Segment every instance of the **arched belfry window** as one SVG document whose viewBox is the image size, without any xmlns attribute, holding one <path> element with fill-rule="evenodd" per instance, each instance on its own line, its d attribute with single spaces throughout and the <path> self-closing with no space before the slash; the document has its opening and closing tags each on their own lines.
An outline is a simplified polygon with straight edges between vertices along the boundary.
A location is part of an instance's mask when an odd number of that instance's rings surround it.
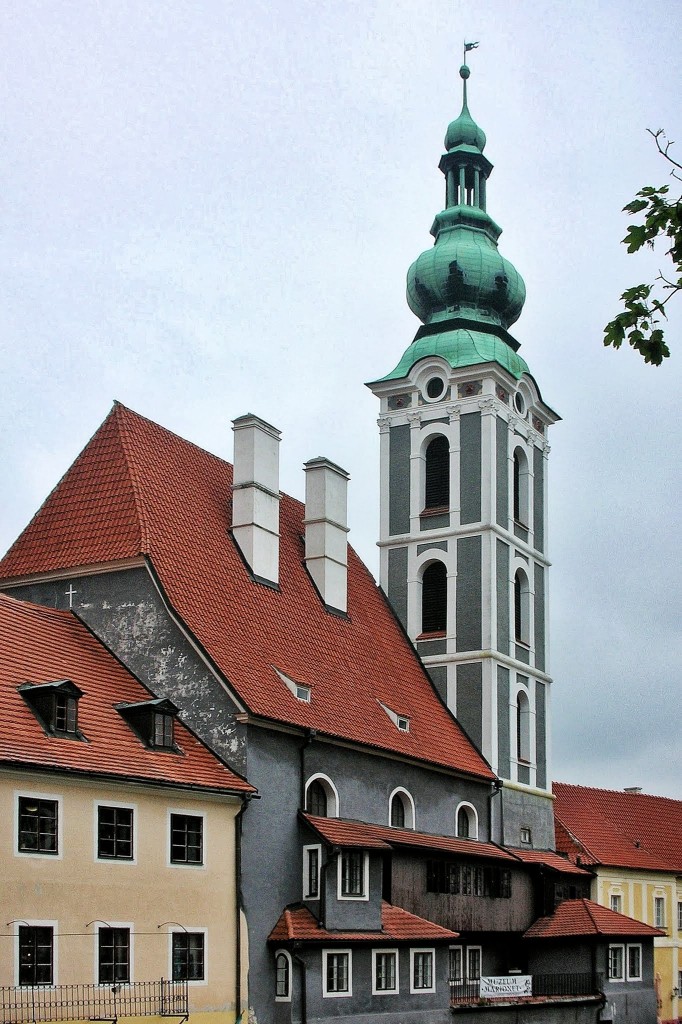
<svg viewBox="0 0 682 1024">
<path fill-rule="evenodd" d="M 529 481 L 528 460 L 524 452 L 518 446 L 513 452 L 513 518 L 518 524 L 527 528 L 529 524 Z"/>
<path fill-rule="evenodd" d="M 447 571 L 444 563 L 437 561 L 428 565 L 422 575 L 422 633 L 435 633 L 445 632 L 447 627 Z"/>
<path fill-rule="evenodd" d="M 517 756 L 519 761 L 530 762 L 530 709 L 528 697 L 525 692 L 520 691 L 517 698 Z"/>
<path fill-rule="evenodd" d="M 528 645 L 529 641 L 530 606 L 530 593 L 528 579 L 523 570 L 519 569 L 515 574 L 514 581 L 514 632 L 516 642 Z"/>
<path fill-rule="evenodd" d="M 425 510 L 448 509 L 450 502 L 450 464 L 449 441 L 442 435 L 438 435 L 427 444 L 425 455 L 425 497 L 424 506 Z"/>
</svg>

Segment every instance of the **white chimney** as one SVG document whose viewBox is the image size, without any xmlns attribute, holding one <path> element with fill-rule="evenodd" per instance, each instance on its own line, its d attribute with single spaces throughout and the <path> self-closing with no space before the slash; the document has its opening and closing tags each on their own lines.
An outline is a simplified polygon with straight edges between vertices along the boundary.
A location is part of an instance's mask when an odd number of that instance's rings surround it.
<svg viewBox="0 0 682 1024">
<path fill-rule="evenodd" d="M 279 445 L 281 432 L 255 415 L 247 414 L 233 420 L 234 442 L 233 504 L 232 529 L 234 538 L 254 577 L 259 581 L 277 585 L 279 578 Z"/>
<path fill-rule="evenodd" d="M 349 475 L 343 469 L 324 457 L 317 457 L 305 463 L 304 468 L 306 475 L 305 524 L 305 565 L 326 606 L 345 613 L 347 608 L 347 486 Z"/>
</svg>

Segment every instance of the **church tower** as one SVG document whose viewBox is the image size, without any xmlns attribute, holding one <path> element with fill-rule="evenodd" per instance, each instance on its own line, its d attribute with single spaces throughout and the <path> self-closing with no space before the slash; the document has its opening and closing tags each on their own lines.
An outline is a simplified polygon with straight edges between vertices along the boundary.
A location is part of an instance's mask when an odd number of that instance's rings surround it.
<svg viewBox="0 0 682 1024">
<path fill-rule="evenodd" d="M 554 847 L 549 775 L 551 680 L 548 674 L 547 431 L 560 418 L 546 405 L 509 329 L 521 315 L 526 290 L 520 274 L 497 250 L 501 230 L 486 211 L 486 191 L 492 165 L 484 154 L 486 136 L 471 117 L 467 103 L 469 69 L 462 65 L 463 103 L 460 116 L 449 125 L 439 166 L 445 177 L 445 208 L 437 214 L 431 230 L 436 242 L 409 267 L 406 300 L 423 324 L 393 371 L 368 386 L 380 400 L 381 483 L 380 576 L 382 587 L 423 660 L 437 690 L 502 780 L 499 838 L 507 844 Z"/>
</svg>

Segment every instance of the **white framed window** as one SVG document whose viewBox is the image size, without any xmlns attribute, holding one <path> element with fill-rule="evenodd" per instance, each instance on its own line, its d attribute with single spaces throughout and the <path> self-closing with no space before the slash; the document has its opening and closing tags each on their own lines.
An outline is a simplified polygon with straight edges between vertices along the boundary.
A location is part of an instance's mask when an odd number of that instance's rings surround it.
<svg viewBox="0 0 682 1024">
<path fill-rule="evenodd" d="M 206 814 L 194 808 L 186 809 L 173 807 L 168 809 L 167 820 L 168 833 L 167 862 L 168 866 L 187 868 L 194 870 L 206 868 Z"/>
<path fill-rule="evenodd" d="M 128 922 L 112 922 L 107 926 L 99 925 L 95 937 L 95 976 L 99 985 L 109 985 L 119 983 L 130 983 L 133 979 L 133 924 Z"/>
<path fill-rule="evenodd" d="M 642 981 L 642 948 L 640 944 L 628 944 L 627 949 L 627 981 Z"/>
<path fill-rule="evenodd" d="M 323 997 L 347 997 L 352 996 L 352 952 L 349 948 L 342 950 L 322 950 L 322 977 Z"/>
<path fill-rule="evenodd" d="M 369 897 L 369 856 L 367 852 L 355 849 L 343 850 L 337 861 L 338 867 L 338 900 L 362 900 L 367 901 Z"/>
<path fill-rule="evenodd" d="M 275 1001 L 282 1002 L 290 1002 L 292 995 L 292 962 L 290 952 L 281 949 L 275 952 Z"/>
<path fill-rule="evenodd" d="M 625 979 L 625 967 L 624 962 L 625 952 L 625 948 L 623 944 L 611 944 L 608 950 L 608 976 L 610 981 L 615 982 L 623 982 Z"/>
<path fill-rule="evenodd" d="M 532 845 L 532 831 L 530 827 L 526 826 L 521 826 L 520 831 L 520 841 L 522 845 Z"/>
<path fill-rule="evenodd" d="M 665 928 L 665 896 L 654 896 L 654 926 L 663 929 Z"/>
<path fill-rule="evenodd" d="M 101 862 L 134 865 L 137 861 L 137 809 L 135 804 L 96 800 L 94 804 L 94 861 Z"/>
<path fill-rule="evenodd" d="M 682 931 L 682 901 L 677 902 L 677 925 L 678 931 Z"/>
<path fill-rule="evenodd" d="M 402 787 L 397 787 L 391 794 L 389 798 L 389 824 L 393 827 L 400 827 L 414 830 L 416 826 L 415 806 L 413 798 L 409 792 Z"/>
<path fill-rule="evenodd" d="M 482 968 L 482 947 L 478 946 L 470 946 L 466 948 L 466 977 L 467 981 L 476 981 L 480 980 Z"/>
<path fill-rule="evenodd" d="M 318 900 L 320 896 L 321 845 L 307 845 L 303 847 L 303 877 L 302 884 L 303 898 L 307 900 Z"/>
<path fill-rule="evenodd" d="M 62 797 L 48 793 L 23 790 L 14 792 L 14 838 L 13 848 L 16 856 L 25 857 L 51 857 L 55 859 L 62 859 L 62 820 Z"/>
<path fill-rule="evenodd" d="M 335 818 L 339 816 L 339 802 L 338 791 L 330 778 L 322 773 L 316 773 L 307 780 L 305 790 L 305 809 L 307 813 L 315 816 Z"/>
<path fill-rule="evenodd" d="M 15 942 L 15 986 L 38 986 L 51 987 L 57 984 L 57 946 L 55 940 L 57 932 L 57 920 L 20 920 L 12 923 Z"/>
<path fill-rule="evenodd" d="M 478 817 L 476 809 L 471 803 L 462 801 L 457 807 L 455 816 L 456 826 L 456 833 L 459 838 L 474 839 L 478 839 Z"/>
<path fill-rule="evenodd" d="M 462 983 L 464 979 L 463 946 L 449 946 L 449 964 L 448 975 L 450 983 Z"/>
<path fill-rule="evenodd" d="M 622 895 L 618 893 L 610 893 L 610 909 L 615 912 L 622 913 Z"/>
<path fill-rule="evenodd" d="M 173 981 L 186 981 L 192 985 L 198 985 L 207 984 L 207 929 L 203 927 L 169 931 L 170 975 Z"/>
<path fill-rule="evenodd" d="M 435 949 L 416 949 L 412 948 L 410 952 L 410 994 L 418 994 L 430 992 L 435 992 Z"/>
<path fill-rule="evenodd" d="M 372 954 L 372 995 L 399 994 L 399 955 L 397 949 L 381 950 L 373 949 Z"/>
</svg>

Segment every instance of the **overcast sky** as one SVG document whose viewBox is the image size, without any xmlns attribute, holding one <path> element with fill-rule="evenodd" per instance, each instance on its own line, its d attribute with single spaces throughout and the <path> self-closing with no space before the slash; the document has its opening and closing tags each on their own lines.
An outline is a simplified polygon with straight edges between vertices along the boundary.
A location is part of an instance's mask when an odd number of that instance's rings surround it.
<svg viewBox="0 0 682 1024">
<path fill-rule="evenodd" d="M 619 293 L 665 266 L 662 253 L 629 258 L 619 243 L 628 225 L 621 208 L 642 185 L 664 183 L 668 173 L 645 129 L 665 127 L 682 155 L 681 72 L 682 5 L 678 2 L 489 0 L 161 0 L 5 0 L 0 15 L 2 138 L 0 144 L 0 215 L 2 394 L 0 548 L 7 548 L 117 400 L 214 452 L 231 459 L 231 419 L 250 410 L 281 428 L 282 488 L 303 497 L 302 462 L 322 453 L 350 471 L 350 540 L 376 572 L 378 524 L 378 403 L 362 384 L 392 370 L 418 326 L 404 299 L 405 272 L 430 241 L 429 228 L 444 199 L 438 166 L 446 124 L 459 113 L 462 40 L 481 40 L 471 57 L 470 110 L 489 138 L 485 153 L 496 166 L 488 186 L 488 210 L 504 230 L 499 248 L 524 276 L 529 299 L 513 331 L 547 402 L 564 417 L 550 434 L 551 669 L 553 677 L 554 779 L 613 788 L 640 785 L 647 791 L 682 798 L 680 667 L 682 661 L 681 480 L 682 299 L 672 311 L 667 333 L 674 355 L 662 369 L 648 368 L 634 352 L 603 349 L 602 326 L 617 311 Z"/>
</svg>

